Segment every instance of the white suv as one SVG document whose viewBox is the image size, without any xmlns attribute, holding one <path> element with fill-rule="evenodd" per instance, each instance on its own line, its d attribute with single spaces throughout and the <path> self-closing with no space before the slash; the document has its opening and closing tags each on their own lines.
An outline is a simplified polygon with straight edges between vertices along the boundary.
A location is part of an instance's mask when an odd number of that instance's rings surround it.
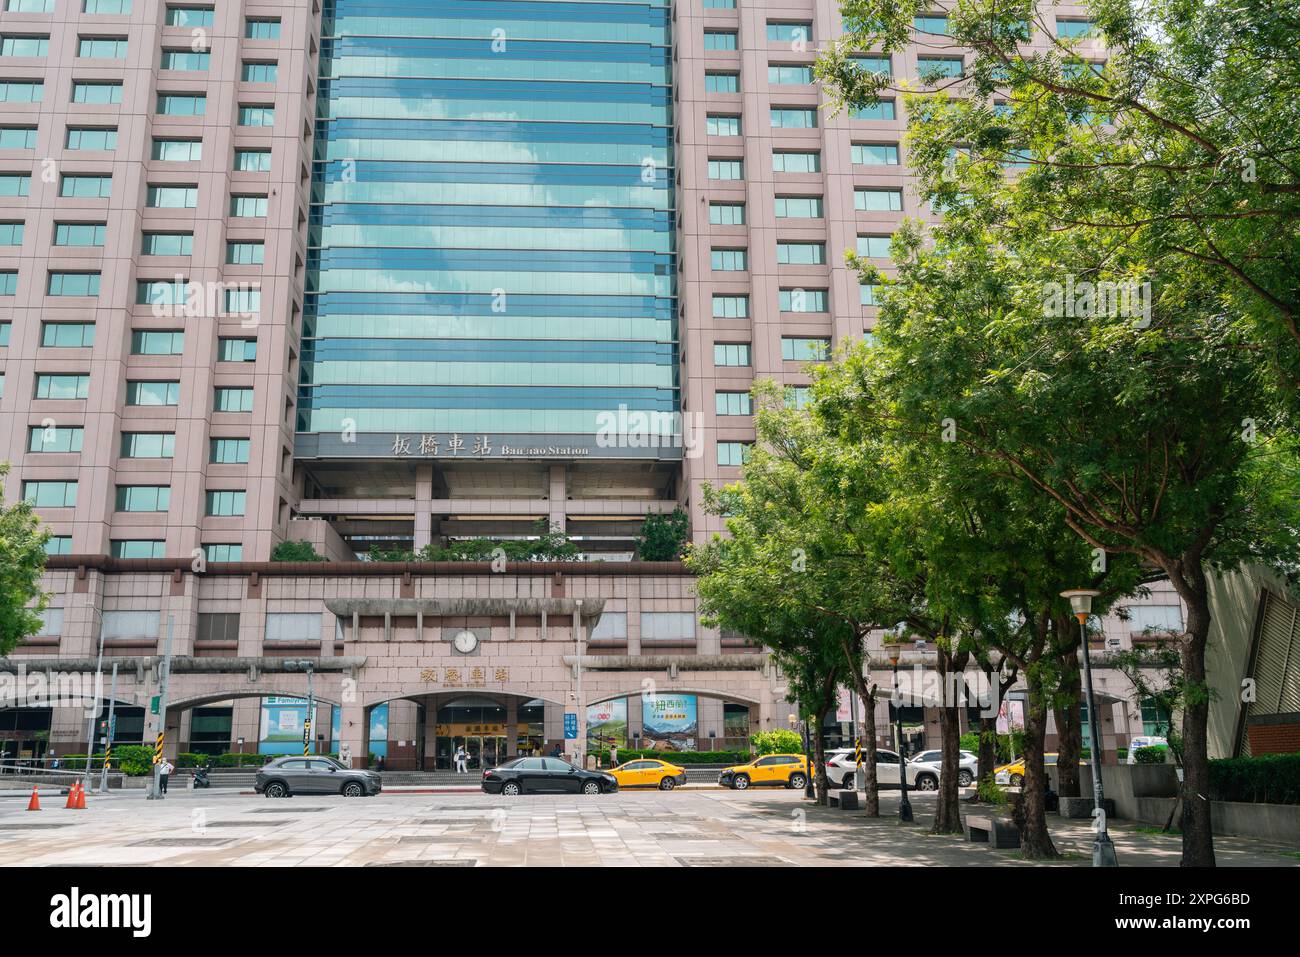
<svg viewBox="0 0 1300 957">
<path fill-rule="evenodd" d="M 958 777 L 958 784 L 962 787 L 972 786 L 978 779 L 978 758 L 974 753 L 963 750 L 959 752 Z M 909 763 L 909 770 L 912 765 L 918 765 L 918 780 L 922 772 L 920 768 L 932 769 L 934 782 L 936 786 L 941 765 L 943 751 L 935 749 L 922 752 L 913 757 Z M 921 789 L 927 789 L 924 784 L 920 784 Z"/>
<path fill-rule="evenodd" d="M 856 766 L 854 748 L 838 748 L 828 752 L 825 770 L 829 784 L 846 790 L 854 788 Z M 876 753 L 877 784 L 881 787 L 899 787 L 899 755 L 892 751 L 877 748 Z M 937 768 L 932 770 L 929 766 L 911 763 L 906 766 L 908 786 L 920 790 L 936 790 L 938 782 Z"/>
</svg>

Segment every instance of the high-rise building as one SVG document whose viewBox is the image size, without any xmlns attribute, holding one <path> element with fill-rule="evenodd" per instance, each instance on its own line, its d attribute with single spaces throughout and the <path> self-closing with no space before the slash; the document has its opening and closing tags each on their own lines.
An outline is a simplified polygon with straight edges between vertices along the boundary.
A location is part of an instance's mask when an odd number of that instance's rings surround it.
<svg viewBox="0 0 1300 957">
<path fill-rule="evenodd" d="M 831 116 L 811 70 L 819 46 L 841 34 L 840 11 L 830 0 L 692 0 L 688 3 L 543 0 L 290 0 L 273 3 L 136 0 L 6 0 L 0 16 L 0 457 L 12 464 L 5 496 L 31 500 L 51 529 L 46 626 L 0 667 L 62 667 L 85 675 L 101 655 L 122 665 L 120 740 L 152 735 L 146 704 L 169 633 L 174 656 L 168 750 L 294 749 L 311 666 L 319 708 L 314 748 L 386 755 L 391 766 L 440 767 L 459 743 L 483 762 L 566 743 L 566 713 L 593 742 L 702 748 L 741 747 L 752 731 L 787 725 L 786 681 L 759 649 L 699 622 L 688 574 L 678 565 L 630 562 L 645 517 L 685 509 L 697 538 L 721 529 L 700 507 L 700 483 L 734 481 L 754 436 L 749 389 L 756 377 L 776 378 L 800 403 L 809 365 L 871 330 L 874 296 L 842 262 L 849 248 L 888 267 L 889 235 L 902 215 L 931 217 L 908 186 L 902 102 Z M 586 560 L 568 564 L 398 566 L 357 560 L 467 538 L 536 536 L 540 524 L 570 536 Z M 892 59 L 864 52 L 861 67 L 904 77 L 961 72 L 963 51 L 947 43 L 941 5 L 917 23 L 917 43 Z M 0 720 L 11 753 L 41 724 L 56 751 L 85 749 L 78 708 L 59 705 Z M 1140 718 L 1115 678 L 1105 746 L 1122 746 Z M 277 542 L 309 541 L 326 563 L 271 562 Z M 1076 33 L 1084 8 L 1056 5 L 1057 23 Z M 1161 623 L 1182 619 L 1176 598 L 1156 597 Z M 910 716 L 921 736 L 930 731 L 921 708 Z"/>
</svg>

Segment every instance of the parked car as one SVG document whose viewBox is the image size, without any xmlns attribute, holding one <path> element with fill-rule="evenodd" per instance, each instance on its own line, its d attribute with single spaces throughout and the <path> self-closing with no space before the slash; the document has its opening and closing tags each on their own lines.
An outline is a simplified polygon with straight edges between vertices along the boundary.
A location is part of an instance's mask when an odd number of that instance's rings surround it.
<svg viewBox="0 0 1300 957">
<path fill-rule="evenodd" d="M 826 773 L 829 784 L 846 790 L 854 787 L 854 776 L 856 769 L 854 748 L 837 748 L 827 753 Z M 899 756 L 896 752 L 877 748 L 876 753 L 877 787 L 888 788 L 900 787 L 899 768 Z M 909 763 L 906 767 L 908 786 L 920 790 L 936 790 L 938 783 L 938 771 L 927 766 Z"/>
<path fill-rule="evenodd" d="M 255 775 L 254 790 L 270 798 L 279 798 L 299 794 L 341 794 L 348 797 L 374 796 L 382 790 L 381 776 L 372 771 L 347 768 L 330 758 L 314 756 L 310 757 L 279 757 L 260 768 Z"/>
<path fill-rule="evenodd" d="M 485 793 L 512 796 L 528 793 L 579 793 L 593 795 L 618 792 L 619 782 L 611 773 L 583 770 L 563 759 L 552 757 L 525 757 L 508 761 L 496 767 L 484 770 L 480 786 Z"/>
<path fill-rule="evenodd" d="M 719 775 L 719 785 L 737 790 L 745 790 L 752 786 L 780 786 L 798 789 L 806 787 L 809 774 L 808 762 L 804 755 L 792 754 L 769 754 L 757 758 L 747 764 L 734 766 L 724 769 Z"/>
<path fill-rule="evenodd" d="M 995 780 L 997 784 L 1019 787 L 1023 785 L 1025 770 L 1025 762 L 1023 757 L 1016 761 L 999 767 L 995 769 Z M 1044 753 L 1044 766 L 1056 766 L 1058 753 Z"/>
<path fill-rule="evenodd" d="M 686 773 L 684 768 L 656 759 L 637 759 L 623 764 L 610 770 L 610 774 L 616 779 L 620 788 L 643 787 L 653 787 L 663 790 L 669 790 L 686 783 Z"/>
<path fill-rule="evenodd" d="M 957 775 L 959 787 L 969 787 L 978 780 L 978 758 L 976 754 L 962 749 L 959 753 L 958 771 Z M 922 765 L 933 768 L 936 773 L 940 770 L 942 759 L 942 751 L 937 749 L 921 752 L 912 758 L 908 764 Z"/>
</svg>

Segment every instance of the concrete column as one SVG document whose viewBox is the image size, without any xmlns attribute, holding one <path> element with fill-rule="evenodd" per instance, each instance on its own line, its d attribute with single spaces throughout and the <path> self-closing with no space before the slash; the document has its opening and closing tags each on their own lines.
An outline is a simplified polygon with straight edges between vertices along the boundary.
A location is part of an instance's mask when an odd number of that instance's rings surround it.
<svg viewBox="0 0 1300 957">
<path fill-rule="evenodd" d="M 723 738 L 723 703 L 722 699 L 702 695 L 697 697 L 697 717 L 698 721 L 697 734 L 697 750 L 710 750 L 719 738 Z M 710 731 L 714 736 L 711 740 Z"/>
<path fill-rule="evenodd" d="M 364 768 L 367 762 L 369 717 L 368 710 L 358 702 L 343 703 L 340 725 L 340 747 L 346 746 L 350 750 L 352 767 Z"/>
<path fill-rule="evenodd" d="M 512 759 L 518 756 L 518 699 L 512 696 L 504 702 L 505 711 L 506 743 L 507 750 L 506 757 Z"/>
<path fill-rule="evenodd" d="M 432 522 L 431 507 L 433 483 L 433 466 L 422 464 L 416 466 L 416 480 L 414 530 L 414 547 L 417 552 L 432 541 Z"/>
<path fill-rule="evenodd" d="M 424 732 L 424 765 L 423 770 L 434 770 L 436 766 L 437 752 L 437 736 L 436 731 L 439 702 L 437 696 L 429 695 L 424 699 L 426 718 Z"/>
<path fill-rule="evenodd" d="M 567 510 L 567 485 L 566 466 L 562 464 L 555 464 L 550 467 L 549 484 L 549 522 L 551 529 L 561 531 L 566 530 Z"/>
</svg>

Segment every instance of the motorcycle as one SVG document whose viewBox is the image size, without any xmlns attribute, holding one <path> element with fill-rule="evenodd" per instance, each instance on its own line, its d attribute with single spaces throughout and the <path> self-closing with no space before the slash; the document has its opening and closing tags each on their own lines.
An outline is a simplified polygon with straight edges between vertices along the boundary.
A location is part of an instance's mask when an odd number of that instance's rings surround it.
<svg viewBox="0 0 1300 957">
<path fill-rule="evenodd" d="M 211 784 L 209 777 L 210 766 L 205 766 L 196 769 L 194 773 L 193 786 L 196 788 L 209 788 Z"/>
</svg>

